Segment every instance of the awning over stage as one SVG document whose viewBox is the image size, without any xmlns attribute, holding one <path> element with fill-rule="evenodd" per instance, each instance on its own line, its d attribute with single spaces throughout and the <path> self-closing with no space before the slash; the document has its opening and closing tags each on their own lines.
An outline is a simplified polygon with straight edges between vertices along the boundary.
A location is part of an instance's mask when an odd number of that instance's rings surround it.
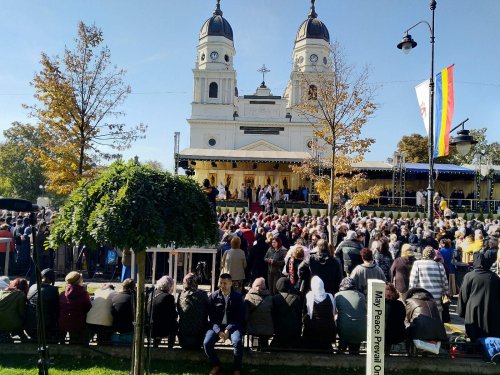
<svg viewBox="0 0 500 375">
<path fill-rule="evenodd" d="M 221 161 L 266 162 L 277 162 L 300 163 L 312 156 L 308 152 L 271 151 L 249 150 L 234 150 L 212 149 L 205 149 L 189 148 L 180 152 L 179 155 L 180 160 L 192 160 Z"/>
<path fill-rule="evenodd" d="M 471 175 L 475 174 L 475 170 L 461 166 L 450 164 L 434 164 L 434 170 L 438 173 L 463 174 Z M 428 173 L 429 169 L 429 165 L 426 163 L 405 163 L 406 172 L 415 173 Z"/>
</svg>

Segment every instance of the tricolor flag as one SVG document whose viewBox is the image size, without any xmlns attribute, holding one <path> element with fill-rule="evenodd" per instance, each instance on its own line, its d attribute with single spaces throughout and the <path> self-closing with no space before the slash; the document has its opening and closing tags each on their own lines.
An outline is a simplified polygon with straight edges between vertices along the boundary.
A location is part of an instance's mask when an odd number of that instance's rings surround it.
<svg viewBox="0 0 500 375">
<path fill-rule="evenodd" d="M 435 103 L 435 130 L 434 134 L 435 138 L 434 149 L 434 158 L 448 155 L 449 151 L 449 137 L 454 110 L 453 64 L 437 74 L 435 88 L 436 88 Z"/>
</svg>

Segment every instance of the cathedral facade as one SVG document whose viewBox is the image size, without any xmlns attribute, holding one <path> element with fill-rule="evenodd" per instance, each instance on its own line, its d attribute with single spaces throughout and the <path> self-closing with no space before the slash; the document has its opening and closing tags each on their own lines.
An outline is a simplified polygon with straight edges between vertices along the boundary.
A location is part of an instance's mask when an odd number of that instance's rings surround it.
<svg viewBox="0 0 500 375">
<path fill-rule="evenodd" d="M 282 96 L 276 95 L 266 86 L 264 78 L 266 67 L 262 67 L 263 81 L 253 95 L 238 96 L 236 71 L 234 67 L 235 47 L 232 27 L 223 15 L 219 0 L 213 14 L 203 25 L 200 30 L 196 64 L 193 70 L 193 96 L 191 116 L 188 120 L 190 128 L 190 146 L 176 155 L 177 164 L 201 183 L 206 177 L 214 185 L 225 185 L 232 192 L 239 191 L 242 186 L 251 187 L 270 185 L 292 190 L 309 184 L 291 171 L 290 166 L 313 156 L 313 126 L 293 109 L 304 97 L 303 75 L 328 69 L 330 62 L 330 37 L 327 27 L 318 19 L 313 0 L 308 16 L 298 29 L 292 54 L 294 63 L 285 91 Z"/>
</svg>

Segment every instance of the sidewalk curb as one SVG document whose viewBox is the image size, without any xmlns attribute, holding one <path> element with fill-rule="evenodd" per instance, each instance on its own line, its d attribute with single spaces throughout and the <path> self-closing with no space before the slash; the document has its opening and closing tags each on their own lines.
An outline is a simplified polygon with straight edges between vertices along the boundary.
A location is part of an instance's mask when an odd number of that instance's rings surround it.
<svg viewBox="0 0 500 375">
<path fill-rule="evenodd" d="M 333 369 L 360 369 L 365 368 L 365 356 L 346 355 L 337 355 L 291 352 L 268 353 L 244 351 L 244 365 L 257 366 L 317 367 Z M 423 372 L 435 372 L 461 374 L 500 374 L 499 366 L 471 358 L 453 359 L 430 356 L 424 357 L 391 356 L 386 359 L 385 367 L 386 371 L 403 372 L 407 370 L 415 370 Z M 92 346 L 86 347 L 66 345 L 54 345 L 49 347 L 50 357 L 64 356 L 92 358 L 107 357 L 130 359 L 131 350 L 127 347 L 101 346 Z M 165 348 L 151 348 L 151 359 L 170 361 L 208 362 L 205 354 L 201 351 L 190 351 L 177 348 L 169 350 Z M 12 354 L 37 355 L 37 346 L 33 344 L 0 344 L 0 356 Z M 232 350 L 228 348 L 220 348 L 219 353 L 222 362 L 232 363 Z"/>
</svg>

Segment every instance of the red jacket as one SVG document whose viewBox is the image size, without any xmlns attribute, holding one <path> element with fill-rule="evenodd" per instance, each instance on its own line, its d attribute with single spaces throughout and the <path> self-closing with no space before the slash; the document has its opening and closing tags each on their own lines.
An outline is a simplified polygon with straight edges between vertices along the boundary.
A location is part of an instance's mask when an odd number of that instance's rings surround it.
<svg viewBox="0 0 500 375">
<path fill-rule="evenodd" d="M 90 296 L 83 286 L 79 285 L 67 285 L 65 291 L 60 294 L 59 301 L 60 310 L 59 321 L 59 330 L 63 332 L 76 332 L 80 331 L 85 327 L 86 321 L 86 315 L 91 307 Z"/>
<path fill-rule="evenodd" d="M 14 250 L 14 244 L 13 237 L 12 233 L 8 230 L 0 230 L 0 238 L 11 238 L 10 245 L 10 252 L 13 252 Z M 5 253 L 6 251 L 6 243 L 1 243 L 0 246 L 0 253 Z"/>
</svg>

